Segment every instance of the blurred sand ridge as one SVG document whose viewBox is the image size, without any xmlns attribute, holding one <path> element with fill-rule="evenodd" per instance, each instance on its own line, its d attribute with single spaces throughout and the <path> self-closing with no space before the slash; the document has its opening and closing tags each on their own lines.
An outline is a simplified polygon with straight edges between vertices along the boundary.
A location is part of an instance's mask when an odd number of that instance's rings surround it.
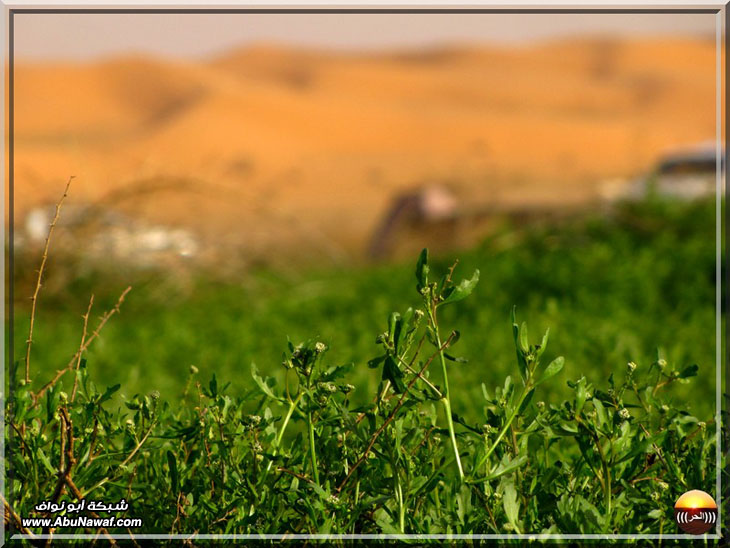
<svg viewBox="0 0 730 548">
<path fill-rule="evenodd" d="M 15 213 L 18 226 L 33 207 L 57 200 L 69 175 L 76 175 L 70 201 L 106 206 L 156 225 L 186 228 L 209 245 L 236 246 L 255 257 L 290 249 L 338 258 L 363 256 L 372 234 L 398 194 L 421 184 L 447 185 L 463 208 L 475 210 L 538 206 L 553 207 L 580 206 L 596 199 L 602 181 L 641 174 L 667 148 L 715 137 L 715 42 L 690 39 L 609 40 L 587 38 L 508 48 L 464 46 L 366 54 L 297 50 L 270 44 L 248 47 L 205 62 L 184 62 L 129 56 L 84 64 L 20 64 L 15 66 Z"/>
</svg>

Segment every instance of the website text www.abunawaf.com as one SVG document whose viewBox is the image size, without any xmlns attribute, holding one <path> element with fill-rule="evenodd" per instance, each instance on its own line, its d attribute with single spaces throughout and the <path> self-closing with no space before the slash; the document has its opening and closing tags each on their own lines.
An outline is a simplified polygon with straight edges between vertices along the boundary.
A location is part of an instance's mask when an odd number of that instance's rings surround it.
<svg viewBox="0 0 730 548">
<path fill-rule="evenodd" d="M 77 516 L 73 517 L 63 516 L 57 516 L 52 518 L 21 518 L 22 525 L 26 528 L 36 528 L 40 527 L 49 528 L 76 527 L 80 527 L 97 528 L 102 527 L 106 528 L 119 527 L 142 527 L 142 518 L 122 518 L 114 516 L 101 518 L 84 516 Z"/>
<path fill-rule="evenodd" d="M 114 504 L 100 501 L 82 499 L 78 502 L 45 500 L 35 505 L 34 509 L 38 512 L 55 514 L 61 512 L 65 513 L 61 515 L 38 517 L 25 517 L 20 519 L 24 528 L 58 528 L 83 527 L 87 528 L 142 527 L 142 518 L 120 517 L 115 515 L 109 516 L 100 516 L 96 513 L 89 516 L 78 514 L 83 511 L 98 512 L 123 512 L 130 508 L 125 498 Z"/>
</svg>

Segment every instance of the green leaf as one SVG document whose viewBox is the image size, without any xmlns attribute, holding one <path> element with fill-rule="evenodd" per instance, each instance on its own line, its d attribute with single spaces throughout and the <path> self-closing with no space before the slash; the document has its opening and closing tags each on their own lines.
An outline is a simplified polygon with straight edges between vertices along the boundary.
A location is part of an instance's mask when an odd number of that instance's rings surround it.
<svg viewBox="0 0 730 548">
<path fill-rule="evenodd" d="M 579 433 L 577 429 L 573 424 L 567 423 L 558 424 L 553 427 L 553 431 L 560 436 L 574 436 Z"/>
<path fill-rule="evenodd" d="M 693 364 L 683 369 L 679 374 L 679 378 L 681 379 L 696 376 L 699 368 L 697 364 Z"/>
<path fill-rule="evenodd" d="M 330 368 L 324 373 L 322 374 L 321 379 L 323 381 L 333 381 L 340 378 L 344 377 L 347 373 L 353 369 L 354 365 L 353 363 L 348 363 L 348 364 L 337 366 Z"/>
<path fill-rule="evenodd" d="M 596 419 L 597 417 L 599 427 L 603 429 L 606 424 L 606 413 L 603 404 L 597 398 L 593 398 L 592 401 L 596 411 Z"/>
<path fill-rule="evenodd" d="M 427 285 L 429 269 L 428 262 L 428 249 L 424 248 L 421 252 L 418 259 L 416 270 L 417 288 L 419 291 Z"/>
<path fill-rule="evenodd" d="M 535 384 L 536 386 L 549 379 L 559 373 L 562 369 L 564 365 L 564 358 L 561 356 L 553 360 L 547 367 L 543 375 Z"/>
<path fill-rule="evenodd" d="M 520 346 L 520 330 L 515 318 L 516 308 L 514 305 L 511 312 L 511 318 L 513 335 L 519 370 L 524 383 L 526 382 L 527 376 L 527 365 L 524 354 Z"/>
<path fill-rule="evenodd" d="M 395 339 L 395 334 L 398 322 L 400 318 L 400 314 L 396 312 L 392 312 L 389 317 L 388 321 L 389 333 L 389 339 L 393 342 Z"/>
<path fill-rule="evenodd" d="M 452 412 L 451 414 L 453 422 L 460 424 L 475 433 L 481 435 L 483 431 L 479 426 L 469 424 L 464 418 L 460 416 L 456 413 Z"/>
<path fill-rule="evenodd" d="M 214 399 L 217 395 L 217 382 L 215 374 L 214 373 L 209 383 L 209 387 L 211 395 Z"/>
<path fill-rule="evenodd" d="M 141 407 L 141 403 L 139 402 L 139 398 L 137 394 L 135 394 L 131 401 L 127 401 L 123 403 L 128 409 L 133 410 L 139 410 Z"/>
<path fill-rule="evenodd" d="M 377 357 L 368 361 L 367 364 L 369 368 L 373 369 L 377 368 L 380 364 L 384 362 L 386 358 L 386 354 L 381 356 Z"/>
<path fill-rule="evenodd" d="M 482 483 L 486 481 L 490 481 L 515 470 L 527 462 L 527 455 L 522 455 L 518 457 L 507 461 L 503 460 L 492 473 L 487 476 L 477 479 L 468 481 L 470 483 Z"/>
<path fill-rule="evenodd" d="M 225 420 L 232 402 L 231 398 L 227 396 L 224 396 L 223 399 L 224 404 L 222 409 L 221 412 L 221 418 Z"/>
<path fill-rule="evenodd" d="M 576 416 L 579 415 L 583 408 L 587 398 L 588 392 L 586 388 L 586 382 L 583 376 L 576 385 L 575 410 Z"/>
<path fill-rule="evenodd" d="M 534 387 L 526 396 L 521 404 L 519 409 L 518 410 L 518 414 L 522 414 L 524 411 L 528 406 L 534 394 L 535 390 Z"/>
<path fill-rule="evenodd" d="M 547 328 L 544 335 L 543 335 L 539 348 L 537 352 L 537 357 L 541 357 L 544 352 L 546 348 L 548 340 L 550 330 Z"/>
<path fill-rule="evenodd" d="M 391 519 L 388 515 L 386 511 L 381 508 L 375 512 L 374 517 L 376 523 L 383 533 L 388 534 L 402 534 L 402 531 L 396 527 Z"/>
<path fill-rule="evenodd" d="M 400 318 L 399 322 L 397 323 L 395 332 L 394 337 L 394 343 L 396 352 L 398 352 L 403 343 L 405 342 L 408 331 L 408 327 L 414 315 L 414 311 L 410 306 L 406 311 Z"/>
<path fill-rule="evenodd" d="M 36 454 L 41 462 L 50 473 L 55 475 L 59 472 L 53 467 L 48 458 L 39 446 Z"/>
<path fill-rule="evenodd" d="M 459 301 L 469 296 L 473 291 L 479 281 L 480 271 L 476 269 L 471 279 L 464 279 L 456 286 L 449 289 L 443 301 L 438 305 L 443 305 Z"/>
<path fill-rule="evenodd" d="M 120 389 L 121 385 L 117 384 L 115 385 L 107 388 L 103 395 L 101 397 L 98 402 L 100 404 L 110 399 L 113 394 Z"/>
<path fill-rule="evenodd" d="M 394 389 L 398 394 L 405 392 L 406 386 L 403 382 L 403 372 L 398 367 L 392 356 L 388 356 L 385 361 L 384 365 L 382 378 L 391 382 Z"/>
<path fill-rule="evenodd" d="M 444 353 L 444 357 L 449 360 L 454 362 L 461 363 L 468 363 L 468 359 L 467 359 L 463 357 L 455 357 L 450 355 L 446 353 Z"/>
<path fill-rule="evenodd" d="M 253 363 L 251 363 L 251 373 L 254 380 L 263 393 L 267 395 L 268 397 L 277 401 L 284 401 L 283 399 L 275 395 L 262 377 L 258 375 L 258 371 L 256 365 Z"/>
<path fill-rule="evenodd" d="M 59 391 L 57 387 L 51 387 L 46 393 L 46 402 L 47 422 L 49 423 L 53 421 L 55 411 L 58 405 L 60 395 Z M 16 409 L 15 414 L 15 421 L 21 420 L 18 418 L 19 414 Z"/>
<path fill-rule="evenodd" d="M 653 451 L 653 445 L 655 444 L 660 447 L 663 445 L 664 441 L 669 432 L 665 431 L 654 436 L 640 440 L 641 441 L 632 440 L 631 448 L 624 456 L 617 460 L 617 464 L 624 462 L 639 455 Z"/>
<path fill-rule="evenodd" d="M 171 482 L 173 494 L 179 491 L 178 485 L 179 485 L 178 475 L 178 471 L 175 457 L 172 451 L 168 450 L 166 454 L 168 463 Z"/>
<path fill-rule="evenodd" d="M 517 493 L 514 484 L 511 482 L 505 485 L 503 497 L 503 505 L 508 521 L 514 526 L 516 526 L 519 514 L 519 503 L 517 499 Z"/>
<path fill-rule="evenodd" d="M 522 322 L 521 327 L 520 325 L 519 331 L 520 347 L 524 353 L 528 353 L 529 351 L 528 330 L 526 322 Z"/>
<path fill-rule="evenodd" d="M 595 531 L 599 530 L 603 525 L 604 518 L 594 505 L 579 495 L 575 498 L 579 505 L 580 509 L 578 513 L 582 518 L 583 523 L 588 526 L 586 530 L 591 530 Z"/>
</svg>

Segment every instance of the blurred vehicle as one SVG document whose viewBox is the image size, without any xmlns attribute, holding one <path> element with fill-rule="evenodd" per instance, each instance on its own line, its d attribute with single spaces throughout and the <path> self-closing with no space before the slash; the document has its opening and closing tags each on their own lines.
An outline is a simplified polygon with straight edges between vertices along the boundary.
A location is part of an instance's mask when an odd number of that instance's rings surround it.
<svg viewBox="0 0 730 548">
<path fill-rule="evenodd" d="M 664 196 L 668 196 L 686 200 L 690 200 L 715 195 L 717 186 L 717 151 L 715 142 L 709 142 L 674 150 L 663 155 L 649 174 L 642 177 L 630 184 L 627 193 L 627 198 L 640 198 L 651 192 Z M 723 147 L 720 156 L 720 170 L 724 169 L 724 161 L 725 151 Z"/>
<path fill-rule="evenodd" d="M 372 237 L 369 248 L 369 256 L 374 259 L 381 259 L 391 254 L 397 241 L 420 237 L 418 245 L 434 245 L 438 240 L 451 242 L 460 213 L 458 200 L 449 188 L 436 183 L 407 191 L 394 197 L 389 207 Z M 425 238 L 424 243 L 419 243 Z"/>
<path fill-rule="evenodd" d="M 58 228 L 67 232 L 62 240 L 67 250 L 79 253 L 92 260 L 109 260 L 122 261 L 130 265 L 141 267 L 153 266 L 180 258 L 186 259 L 197 255 L 201 247 L 195 235 L 189 230 L 150 224 L 115 211 L 89 204 L 75 205 L 70 204 L 65 206 L 57 222 Z M 56 211 L 55 204 L 47 204 L 33 209 L 27 213 L 23 222 L 14 233 L 15 250 L 36 249 L 44 244 Z"/>
</svg>

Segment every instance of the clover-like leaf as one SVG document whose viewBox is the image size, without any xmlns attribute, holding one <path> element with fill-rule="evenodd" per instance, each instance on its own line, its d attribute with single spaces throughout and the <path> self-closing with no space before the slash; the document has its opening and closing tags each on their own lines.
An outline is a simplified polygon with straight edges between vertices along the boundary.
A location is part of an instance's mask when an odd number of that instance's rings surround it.
<svg viewBox="0 0 730 548">
<path fill-rule="evenodd" d="M 473 291 L 479 280 L 480 272 L 477 268 L 471 278 L 462 280 L 459 284 L 448 289 L 444 294 L 444 299 L 438 304 L 443 305 L 459 301 L 469 296 Z"/>
</svg>

